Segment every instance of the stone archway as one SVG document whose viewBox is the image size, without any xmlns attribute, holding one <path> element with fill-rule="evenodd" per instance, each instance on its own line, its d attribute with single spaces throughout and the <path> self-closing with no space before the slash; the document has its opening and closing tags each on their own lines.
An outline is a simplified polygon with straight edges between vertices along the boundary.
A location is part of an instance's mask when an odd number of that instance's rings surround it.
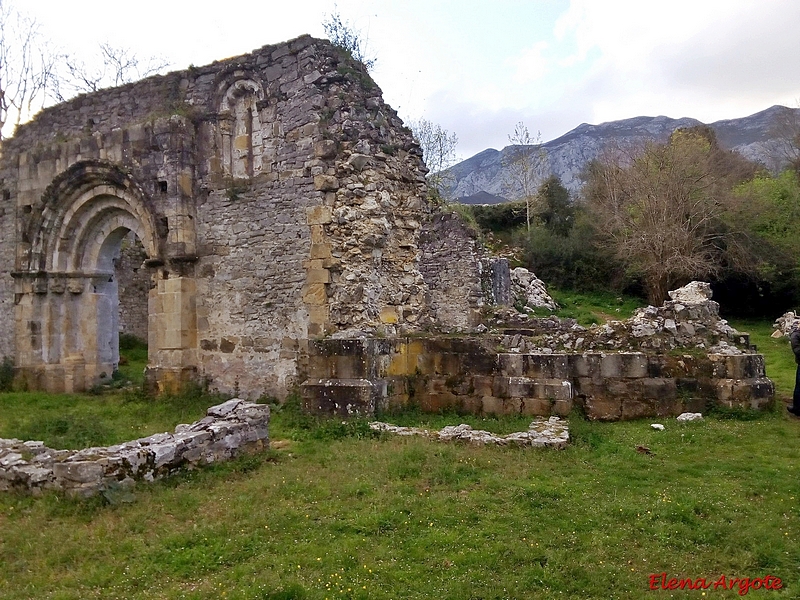
<svg viewBox="0 0 800 600">
<path fill-rule="evenodd" d="M 153 213 L 144 194 L 128 175 L 112 165 L 94 162 L 76 164 L 54 180 L 48 189 L 36 214 L 27 222 L 18 256 L 19 269 L 15 272 L 16 284 L 15 307 L 19 376 L 29 388 L 71 392 L 84 390 L 111 376 L 118 364 L 119 302 L 115 266 L 123 239 L 133 232 L 141 242 L 151 265 L 161 265 L 160 236 Z M 157 325 L 159 315 L 149 311 L 148 319 Z"/>
</svg>

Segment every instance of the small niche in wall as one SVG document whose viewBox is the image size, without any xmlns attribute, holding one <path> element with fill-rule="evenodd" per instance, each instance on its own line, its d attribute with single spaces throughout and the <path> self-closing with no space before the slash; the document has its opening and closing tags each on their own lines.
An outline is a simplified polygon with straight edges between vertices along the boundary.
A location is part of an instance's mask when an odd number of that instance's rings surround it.
<svg viewBox="0 0 800 600">
<path fill-rule="evenodd" d="M 220 109 L 221 160 L 224 173 L 235 178 L 248 178 L 258 174 L 262 167 L 263 135 L 261 120 L 258 107 L 264 96 L 263 88 L 253 80 L 241 79 L 229 87 L 223 99 Z"/>
</svg>

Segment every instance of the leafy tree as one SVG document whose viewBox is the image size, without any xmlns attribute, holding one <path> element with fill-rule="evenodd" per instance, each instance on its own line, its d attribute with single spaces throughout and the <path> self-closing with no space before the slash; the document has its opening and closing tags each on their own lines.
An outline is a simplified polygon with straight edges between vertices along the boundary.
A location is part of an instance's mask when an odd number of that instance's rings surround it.
<svg viewBox="0 0 800 600">
<path fill-rule="evenodd" d="M 502 232 L 509 232 L 525 224 L 526 205 L 522 202 L 517 201 L 515 202 L 506 202 L 490 205 L 471 205 L 470 207 L 478 224 L 484 229 L 495 233 Z"/>
<path fill-rule="evenodd" d="M 732 194 L 732 188 L 757 170 L 753 165 L 731 153 L 720 149 L 711 130 L 703 127 L 677 130 L 666 144 L 649 143 L 639 152 L 612 149 L 591 166 L 584 193 L 602 238 L 631 275 L 640 277 L 650 302 L 658 305 L 667 297 L 667 291 L 694 278 L 714 277 L 726 269 L 744 270 L 753 267 L 744 236 L 730 226 L 729 213 L 740 209 Z"/>
<path fill-rule="evenodd" d="M 447 199 L 449 189 L 454 181 L 453 175 L 446 170 L 457 162 L 456 148 L 458 143 L 457 135 L 426 119 L 422 118 L 409 124 L 415 139 L 419 144 L 423 152 L 423 158 L 429 170 L 428 181 L 433 188 L 437 189 L 441 197 Z"/>
<path fill-rule="evenodd" d="M 735 227 L 747 233 L 752 251 L 757 260 L 756 269 L 747 278 L 732 274 L 719 283 L 715 291 L 730 312 L 750 316 L 775 315 L 796 307 L 800 299 L 800 176 L 792 170 L 787 170 L 775 177 L 764 172 L 735 188 L 735 196 L 741 208 L 731 216 Z"/>
<path fill-rule="evenodd" d="M 326 35 L 332 44 L 346 51 L 357 61 L 363 64 L 367 71 L 371 71 L 373 69 L 377 59 L 373 57 L 369 57 L 367 53 L 367 44 L 360 31 L 356 29 L 349 21 L 343 20 L 336 5 L 334 5 L 334 11 L 324 19 L 322 25 Z"/>
<path fill-rule="evenodd" d="M 541 135 L 537 133 L 536 138 L 532 137 L 527 127 L 520 121 L 515 127 L 514 132 L 508 136 L 511 145 L 502 160 L 507 173 L 505 185 L 510 196 L 524 201 L 526 206 L 526 226 L 530 231 L 532 221 L 540 211 L 541 205 L 537 191 L 543 179 L 547 164 L 547 154 L 541 146 Z"/>
<path fill-rule="evenodd" d="M 516 243 L 523 248 L 525 265 L 547 284 L 559 288 L 586 291 L 592 291 L 614 289 L 623 290 L 629 282 L 625 279 L 624 270 L 614 256 L 612 251 L 604 245 L 589 213 L 577 206 L 575 211 L 573 223 L 566 235 L 558 234 L 542 223 L 534 223 L 529 231 L 522 230 L 518 233 Z"/>
<path fill-rule="evenodd" d="M 540 217 L 546 228 L 557 235 L 566 236 L 574 225 L 575 213 L 575 208 L 572 203 L 569 192 L 563 185 L 559 177 L 552 175 L 543 182 L 538 191 L 538 196 L 541 200 L 542 209 Z"/>
</svg>

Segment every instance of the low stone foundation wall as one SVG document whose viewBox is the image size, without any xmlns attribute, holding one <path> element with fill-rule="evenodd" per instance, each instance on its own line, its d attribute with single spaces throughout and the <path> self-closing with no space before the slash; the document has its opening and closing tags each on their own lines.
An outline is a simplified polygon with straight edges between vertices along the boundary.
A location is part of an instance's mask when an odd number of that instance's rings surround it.
<svg viewBox="0 0 800 600">
<path fill-rule="evenodd" d="M 536 416 L 567 416 L 577 403 L 591 419 L 614 420 L 676 415 L 686 412 L 705 412 L 714 405 L 760 409 L 768 406 L 774 394 L 774 384 L 766 377 L 763 356 L 754 353 L 708 354 L 690 350 L 659 354 L 640 352 L 529 353 L 500 351 L 499 336 L 374 339 L 320 340 L 309 343 L 309 379 L 301 386 L 304 407 L 308 412 L 341 416 L 372 415 L 377 411 L 412 405 L 429 412 L 449 410 L 475 414 L 516 414 Z"/>
<path fill-rule="evenodd" d="M 173 433 L 162 433 L 113 446 L 78 450 L 55 450 L 44 446 L 43 442 L 0 439 L 0 491 L 19 490 L 38 495 L 44 490 L 61 490 L 71 495 L 87 497 L 101 492 L 112 486 L 128 486 L 139 480 L 149 481 L 166 476 L 179 470 L 230 459 L 243 453 L 269 448 L 268 426 L 270 413 L 268 405 L 252 403 L 236 398 L 208 409 L 206 417 L 190 425 L 178 425 Z"/>
</svg>

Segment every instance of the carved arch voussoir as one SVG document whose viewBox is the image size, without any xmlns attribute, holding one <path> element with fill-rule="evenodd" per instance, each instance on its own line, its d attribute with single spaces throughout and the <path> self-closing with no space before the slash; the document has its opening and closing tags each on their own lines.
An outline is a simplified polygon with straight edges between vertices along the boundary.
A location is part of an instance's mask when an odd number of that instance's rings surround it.
<svg viewBox="0 0 800 600">
<path fill-rule="evenodd" d="M 152 204 L 148 197 L 129 173 L 118 165 L 106 161 L 88 160 L 76 163 L 55 178 L 45 191 L 39 206 L 25 227 L 25 234 L 31 245 L 23 268 L 30 271 L 41 271 L 74 267 L 82 262 L 81 257 L 64 255 L 85 245 L 83 240 L 78 238 L 91 232 L 82 233 L 87 223 L 101 224 L 110 204 L 114 204 L 114 214 L 126 213 L 138 224 L 136 230 L 150 258 L 160 258 L 162 241 Z"/>
</svg>

